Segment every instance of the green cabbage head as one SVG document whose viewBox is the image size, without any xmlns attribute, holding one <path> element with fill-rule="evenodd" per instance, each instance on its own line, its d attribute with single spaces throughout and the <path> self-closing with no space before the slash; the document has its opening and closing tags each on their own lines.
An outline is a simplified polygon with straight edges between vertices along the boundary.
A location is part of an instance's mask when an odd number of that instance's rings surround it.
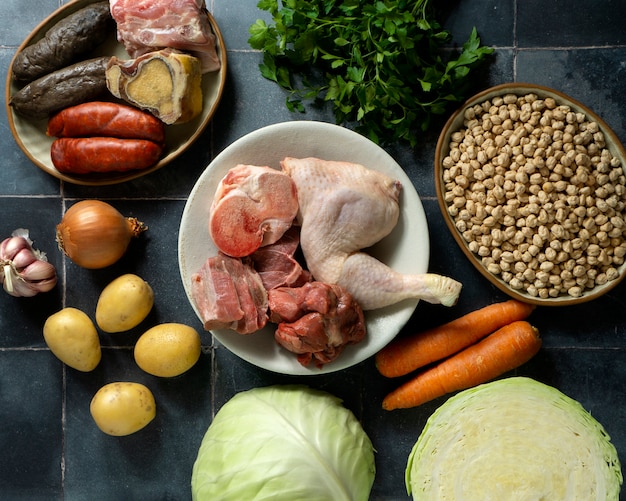
<svg viewBox="0 0 626 501">
<path fill-rule="evenodd" d="M 513 377 L 485 384 L 459 393 L 449 399 L 430 416 L 409 457 L 406 472 L 407 491 L 416 500 L 459 501 L 549 501 L 618 501 L 622 480 L 621 468 L 616 450 L 604 428 L 577 402 L 554 388 L 525 377 Z"/>
<path fill-rule="evenodd" d="M 257 501 L 262 500 L 285 501 L 367 501 L 375 476 L 374 450 L 371 442 L 353 413 L 344 407 L 338 397 L 300 385 L 276 385 L 239 392 L 220 409 L 203 438 L 193 469 L 191 484 L 193 499 L 197 501 Z"/>
</svg>

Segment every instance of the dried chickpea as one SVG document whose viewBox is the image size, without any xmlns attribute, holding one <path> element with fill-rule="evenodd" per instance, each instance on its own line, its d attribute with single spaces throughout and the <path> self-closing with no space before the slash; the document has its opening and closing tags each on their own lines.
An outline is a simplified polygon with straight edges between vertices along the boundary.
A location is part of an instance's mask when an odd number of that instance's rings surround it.
<svg viewBox="0 0 626 501">
<path fill-rule="evenodd" d="M 444 199 L 456 226 L 471 250 L 477 254 L 488 272 L 500 278 L 512 288 L 524 291 L 531 296 L 543 298 L 565 296 L 579 297 L 587 291 L 619 277 L 618 267 L 626 261 L 626 178 L 620 161 L 607 147 L 604 135 L 595 121 L 550 97 L 541 98 L 532 93 L 522 96 L 509 93 L 465 109 L 463 129 L 451 134 L 450 153 L 443 161 Z"/>
</svg>

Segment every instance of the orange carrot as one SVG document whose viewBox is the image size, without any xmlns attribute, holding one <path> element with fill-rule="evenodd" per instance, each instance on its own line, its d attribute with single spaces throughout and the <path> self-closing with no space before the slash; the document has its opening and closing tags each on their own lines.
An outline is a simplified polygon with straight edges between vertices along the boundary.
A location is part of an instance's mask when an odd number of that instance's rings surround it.
<svg viewBox="0 0 626 501">
<path fill-rule="evenodd" d="M 414 407 L 449 393 L 482 384 L 522 365 L 532 358 L 542 346 L 538 330 L 526 321 L 517 321 L 503 327 L 479 342 L 419 374 L 386 396 L 382 405 L 385 410 Z"/>
<path fill-rule="evenodd" d="M 415 335 L 397 338 L 377 353 L 375 359 L 377 368 L 381 374 L 387 377 L 398 377 L 454 354 L 506 325 L 515 321 L 526 319 L 534 309 L 534 305 L 515 300 L 510 300 L 502 302 L 495 303 L 474 311 L 445 324 L 419 333 Z"/>
</svg>

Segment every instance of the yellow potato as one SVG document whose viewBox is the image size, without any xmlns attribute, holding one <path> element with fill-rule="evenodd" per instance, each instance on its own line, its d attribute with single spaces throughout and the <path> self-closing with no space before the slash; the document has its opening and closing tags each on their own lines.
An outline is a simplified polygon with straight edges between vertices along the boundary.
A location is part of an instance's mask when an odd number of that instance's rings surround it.
<svg viewBox="0 0 626 501">
<path fill-rule="evenodd" d="M 145 386 L 139 383 L 131 382 L 112 382 L 100 388 L 91 401 L 90 408 L 91 415 L 99 429 L 107 434 L 115 436 L 125 436 L 136 432 L 148 425 L 156 416 L 156 404 L 152 392 Z"/>
<path fill-rule="evenodd" d="M 43 328 L 43 334 L 45 342 L 54 355 L 67 365 L 79 371 L 88 372 L 94 370 L 101 360 L 101 346 L 97 331 L 91 319 L 79 309 L 67 307 L 50 316 L 46 321 Z"/>
<path fill-rule="evenodd" d="M 127 331 L 139 325 L 148 315 L 154 305 L 154 294 L 150 285 L 137 275 L 131 274 L 125 274 L 115 279 L 104 288 L 98 300 L 96 308 L 96 322 L 100 329 L 108 333 L 115 333 Z"/>
<path fill-rule="evenodd" d="M 141 369 L 150 374 L 161 377 L 172 377 L 180 375 L 190 369 L 198 360 L 201 354 L 201 341 L 199 333 L 192 327 L 177 323 L 165 323 L 153 327 L 145 332 L 138 340 L 134 349 L 134 357 L 136 362 Z"/>
</svg>

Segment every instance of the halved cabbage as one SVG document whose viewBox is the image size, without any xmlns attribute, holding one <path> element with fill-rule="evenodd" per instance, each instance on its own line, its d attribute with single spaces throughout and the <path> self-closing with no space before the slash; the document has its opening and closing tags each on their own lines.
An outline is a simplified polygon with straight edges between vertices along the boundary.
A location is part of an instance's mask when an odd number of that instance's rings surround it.
<svg viewBox="0 0 626 501">
<path fill-rule="evenodd" d="M 409 456 L 405 478 L 407 491 L 415 500 L 492 501 L 551 500 L 618 501 L 622 476 L 617 452 L 604 428 L 577 402 L 554 388 L 525 377 L 513 377 L 485 384 L 459 393 L 448 400 L 432 414 Z"/>
<path fill-rule="evenodd" d="M 220 409 L 204 436 L 192 472 L 192 495 L 194 500 L 221 501 L 283 500 L 288 501 L 367 501 L 375 475 L 374 451 L 371 442 L 353 413 L 341 405 L 341 400 L 335 396 L 300 385 L 276 385 L 239 392 Z"/>
</svg>

